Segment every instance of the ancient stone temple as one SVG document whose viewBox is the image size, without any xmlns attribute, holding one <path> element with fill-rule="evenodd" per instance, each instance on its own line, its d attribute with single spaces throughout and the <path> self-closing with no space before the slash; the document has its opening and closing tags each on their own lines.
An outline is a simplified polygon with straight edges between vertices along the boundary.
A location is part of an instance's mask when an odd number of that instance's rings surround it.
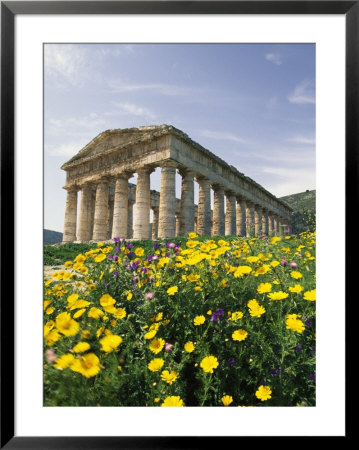
<svg viewBox="0 0 359 450">
<path fill-rule="evenodd" d="M 107 130 L 98 135 L 72 158 L 61 167 L 66 173 L 66 186 L 67 194 L 64 225 L 63 242 L 82 242 L 107 240 L 114 237 L 140 239 L 170 238 L 195 231 L 199 234 L 214 235 L 236 235 L 244 236 L 281 233 L 284 228 L 290 229 L 292 209 L 261 186 L 191 139 L 184 133 L 170 125 L 163 125 L 124 129 Z M 151 190 L 150 175 L 157 167 L 161 167 L 161 185 L 159 193 Z M 175 188 L 176 172 L 182 177 L 180 200 L 176 198 Z M 199 195 L 198 206 L 194 202 L 194 182 L 199 184 Z M 137 186 L 128 181 L 137 172 Z M 214 192 L 213 212 L 211 206 L 211 188 Z M 152 232 L 150 222 L 150 209 L 153 209 Z M 78 192 L 82 193 L 78 209 Z"/>
</svg>

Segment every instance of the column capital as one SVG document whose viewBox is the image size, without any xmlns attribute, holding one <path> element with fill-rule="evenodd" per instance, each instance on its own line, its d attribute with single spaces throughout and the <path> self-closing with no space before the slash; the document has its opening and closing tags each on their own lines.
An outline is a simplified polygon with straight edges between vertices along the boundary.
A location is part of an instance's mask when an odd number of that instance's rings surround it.
<svg viewBox="0 0 359 450">
<path fill-rule="evenodd" d="M 184 167 L 180 167 L 182 168 L 178 168 L 178 173 L 183 177 L 189 177 L 194 178 L 196 174 L 191 170 Z"/>
<path fill-rule="evenodd" d="M 114 176 L 117 180 L 118 178 L 127 179 L 127 180 L 134 176 L 134 172 L 127 171 L 123 171 L 118 173 L 117 172 Z"/>
<path fill-rule="evenodd" d="M 158 164 L 159 167 L 164 168 L 170 167 L 175 169 L 178 168 L 178 163 L 174 161 L 170 160 L 166 160 L 159 163 Z"/>
<path fill-rule="evenodd" d="M 206 177 L 201 175 L 197 175 L 197 173 L 195 177 L 197 183 L 200 184 L 210 184 L 210 180 Z"/>
<path fill-rule="evenodd" d="M 104 175 L 105 176 L 100 176 L 100 177 L 92 181 L 93 184 L 96 185 L 100 184 L 109 183 L 113 180 L 113 177 L 108 176 Z"/>
<path fill-rule="evenodd" d="M 229 189 L 225 189 L 225 193 L 226 197 L 229 197 L 236 196 L 235 192 L 234 191 Z"/>
<path fill-rule="evenodd" d="M 151 174 L 155 169 L 154 167 L 150 166 L 144 166 L 137 169 L 136 169 L 135 173 L 140 174 Z"/>
<path fill-rule="evenodd" d="M 79 184 L 79 188 L 82 190 L 86 188 L 91 188 L 97 185 L 95 184 L 97 183 L 95 183 L 91 180 L 83 182 L 80 186 Z"/>
<path fill-rule="evenodd" d="M 212 183 L 211 184 L 211 188 L 215 191 L 223 191 L 223 195 L 224 193 L 224 188 L 220 183 L 216 182 Z"/>
<path fill-rule="evenodd" d="M 67 185 L 63 186 L 63 189 L 67 190 L 69 192 L 77 192 L 82 188 L 78 185 L 73 184 L 71 185 Z"/>
</svg>

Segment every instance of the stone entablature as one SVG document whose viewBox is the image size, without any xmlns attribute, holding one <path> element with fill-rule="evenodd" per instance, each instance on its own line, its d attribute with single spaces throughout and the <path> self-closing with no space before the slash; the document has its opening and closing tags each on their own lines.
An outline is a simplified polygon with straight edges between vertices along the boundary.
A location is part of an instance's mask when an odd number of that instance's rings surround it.
<svg viewBox="0 0 359 450">
<path fill-rule="evenodd" d="M 136 203 L 136 211 L 133 237 L 138 239 L 149 238 L 149 216 L 152 208 L 154 228 L 151 237 L 158 237 L 163 238 L 181 235 L 194 230 L 201 234 L 232 234 L 249 235 L 251 226 L 257 235 L 264 232 L 278 233 L 281 225 L 289 226 L 291 208 L 261 186 L 191 139 L 183 132 L 171 126 L 162 125 L 118 130 L 107 130 L 96 137 L 77 154 L 61 167 L 67 174 L 65 188 L 68 192 L 65 217 L 64 242 L 107 239 L 110 232 L 122 234 L 114 237 L 132 237 L 132 206 Z M 150 175 L 156 167 L 161 167 L 161 194 L 150 189 Z M 175 179 L 177 171 L 182 177 L 181 199 L 175 199 Z M 82 190 L 78 229 L 76 234 L 77 191 Z M 194 206 L 194 182 L 199 183 L 199 205 Z M 136 187 L 127 181 L 134 173 L 138 174 Z M 214 208 L 211 212 L 211 188 L 214 192 Z"/>
</svg>

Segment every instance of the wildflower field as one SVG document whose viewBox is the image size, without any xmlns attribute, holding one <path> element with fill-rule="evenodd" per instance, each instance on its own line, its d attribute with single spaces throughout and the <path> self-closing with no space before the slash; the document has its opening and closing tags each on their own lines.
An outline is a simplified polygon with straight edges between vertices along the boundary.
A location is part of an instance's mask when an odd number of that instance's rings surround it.
<svg viewBox="0 0 359 450">
<path fill-rule="evenodd" d="M 206 238 L 190 233 L 188 237 L 168 242 L 161 241 L 129 242 L 115 238 L 113 243 L 100 243 L 90 246 L 65 262 L 65 269 L 55 271 L 44 282 L 44 404 L 48 406 L 315 406 L 315 233 L 303 233 L 298 236 L 243 238 L 238 237 Z"/>
</svg>

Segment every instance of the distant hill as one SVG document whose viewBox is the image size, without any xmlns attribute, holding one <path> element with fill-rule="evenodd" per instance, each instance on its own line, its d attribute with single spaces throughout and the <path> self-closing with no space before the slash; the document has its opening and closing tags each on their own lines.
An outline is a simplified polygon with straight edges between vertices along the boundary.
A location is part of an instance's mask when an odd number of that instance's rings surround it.
<svg viewBox="0 0 359 450">
<path fill-rule="evenodd" d="M 316 190 L 308 190 L 304 192 L 281 197 L 281 200 L 285 201 L 290 206 L 294 209 L 292 217 L 292 233 L 300 233 L 307 230 L 311 231 L 315 231 L 316 217 Z"/>
<path fill-rule="evenodd" d="M 43 230 L 44 245 L 49 244 L 53 244 L 57 243 L 62 242 L 62 239 L 63 233 L 58 232 L 46 229 Z"/>
</svg>

